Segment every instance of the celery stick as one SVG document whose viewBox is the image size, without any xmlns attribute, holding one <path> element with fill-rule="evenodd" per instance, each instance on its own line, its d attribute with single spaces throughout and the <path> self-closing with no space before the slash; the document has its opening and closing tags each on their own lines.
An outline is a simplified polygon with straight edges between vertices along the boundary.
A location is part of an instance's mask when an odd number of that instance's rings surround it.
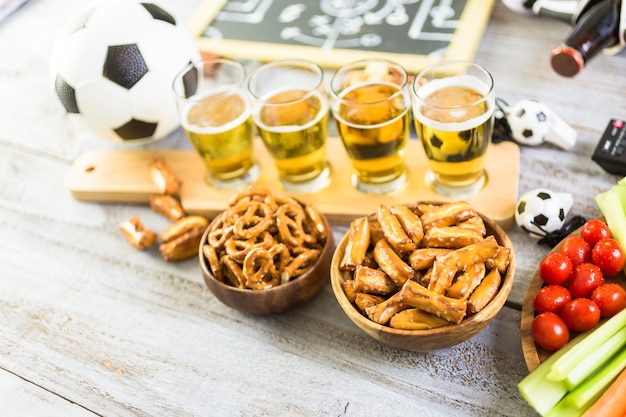
<svg viewBox="0 0 626 417">
<path fill-rule="evenodd" d="M 626 327 L 624 327 L 612 336 L 603 344 L 578 363 L 569 373 L 565 379 L 565 383 L 570 392 L 592 374 L 596 369 L 598 364 L 602 364 L 606 362 L 626 345 Z"/>
<path fill-rule="evenodd" d="M 518 383 L 518 389 L 521 395 L 527 402 L 532 407 L 541 415 L 545 416 L 568 392 L 567 388 L 564 381 L 548 381 L 545 376 L 549 373 L 552 366 L 560 357 L 580 343 L 589 332 L 577 336 L 561 349 L 554 353 Z"/>
<path fill-rule="evenodd" d="M 568 401 L 568 397 L 566 396 L 553 407 L 544 417 L 581 417 L 584 413 L 590 406 L 586 407 L 580 408 L 572 404 Z"/>
<path fill-rule="evenodd" d="M 576 366 L 580 362 L 589 356 L 609 339 L 613 335 L 626 325 L 626 309 L 624 309 L 593 330 L 585 339 L 578 343 L 575 349 L 570 349 L 555 362 L 546 376 L 546 378 L 552 381 L 563 381 Z M 592 364 L 594 369 L 598 368 L 599 364 Z"/>
<path fill-rule="evenodd" d="M 596 196 L 596 202 L 606 220 L 606 222 L 610 229 L 614 237 L 620 244 L 622 248 L 626 248 L 626 216 L 625 212 L 626 202 L 626 184 L 614 186 L 609 190 Z"/>
<path fill-rule="evenodd" d="M 626 366 L 626 350 L 623 350 L 614 357 L 597 373 L 582 383 L 567 395 L 566 399 L 571 404 L 579 408 L 588 408 L 610 385 Z"/>
</svg>

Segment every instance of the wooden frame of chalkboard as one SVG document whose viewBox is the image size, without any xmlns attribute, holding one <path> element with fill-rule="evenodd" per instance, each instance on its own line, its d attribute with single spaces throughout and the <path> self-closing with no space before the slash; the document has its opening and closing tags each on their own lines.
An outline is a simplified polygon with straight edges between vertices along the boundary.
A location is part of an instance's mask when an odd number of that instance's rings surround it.
<svg viewBox="0 0 626 417">
<path fill-rule="evenodd" d="M 189 23 L 189 28 L 197 38 L 201 51 L 239 59 L 254 59 L 264 62 L 289 58 L 301 58 L 311 60 L 326 68 L 336 68 L 346 63 L 371 57 L 386 58 L 402 64 L 408 71 L 416 72 L 428 64 L 443 59 L 472 60 L 480 43 L 496 0 L 354 0 L 351 7 L 334 7 L 339 3 L 326 0 L 299 2 L 288 0 L 204 0 Z"/>
</svg>

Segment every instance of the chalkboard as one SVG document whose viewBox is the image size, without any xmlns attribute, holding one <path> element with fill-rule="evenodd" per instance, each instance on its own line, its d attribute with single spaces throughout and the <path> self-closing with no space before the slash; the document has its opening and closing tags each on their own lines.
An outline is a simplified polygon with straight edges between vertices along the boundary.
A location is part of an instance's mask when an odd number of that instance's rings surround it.
<svg viewBox="0 0 626 417">
<path fill-rule="evenodd" d="M 417 71 L 429 63 L 442 59 L 472 60 L 487 25 L 495 0 L 300 0 L 205 0 L 190 22 L 190 28 L 197 37 L 201 50 L 233 58 L 249 58 L 268 61 L 286 58 L 303 58 L 311 60 L 324 67 L 334 68 L 355 60 L 371 57 L 387 58 L 400 63 L 410 71 Z"/>
</svg>

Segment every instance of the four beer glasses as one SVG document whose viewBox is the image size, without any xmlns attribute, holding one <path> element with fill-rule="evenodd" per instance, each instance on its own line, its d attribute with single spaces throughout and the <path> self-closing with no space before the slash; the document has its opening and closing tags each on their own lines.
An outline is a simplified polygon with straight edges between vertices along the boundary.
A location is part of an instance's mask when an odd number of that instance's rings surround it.
<svg viewBox="0 0 626 417">
<path fill-rule="evenodd" d="M 443 61 L 424 68 L 415 78 L 413 85 L 413 114 L 417 134 L 423 146 L 430 168 L 426 180 L 438 193 L 452 197 L 465 197 L 479 192 L 486 183 L 487 179 L 484 167 L 487 149 L 492 137 L 494 122 L 494 85 L 492 77 L 485 69 L 475 63 L 456 61 Z"/>
<path fill-rule="evenodd" d="M 330 167 L 326 158 L 326 152 L 328 121 L 328 99 L 323 80 L 323 70 L 316 64 L 303 60 L 279 60 L 262 66 L 252 72 L 248 81 L 248 91 L 251 98 L 253 119 L 263 142 L 274 161 L 278 171 L 280 182 L 286 191 L 297 193 L 315 192 L 329 185 L 330 181 Z"/>
<path fill-rule="evenodd" d="M 251 119 L 249 106 L 245 91 L 246 71 L 240 63 L 227 59 L 214 58 L 192 63 L 176 76 L 173 83 L 181 124 L 191 142 L 204 161 L 207 169 L 207 181 L 216 188 L 232 190 L 242 188 L 257 180 L 259 173 L 259 168 L 253 157 L 254 126 Z"/>
<path fill-rule="evenodd" d="M 330 82 L 331 106 L 339 134 L 354 170 L 352 182 L 357 189 L 365 193 L 374 194 L 386 194 L 402 190 L 407 185 L 407 171 L 405 163 L 405 151 L 410 132 L 410 95 L 408 87 L 408 75 L 403 67 L 395 63 L 381 59 L 370 59 L 347 64 L 336 71 Z"/>
</svg>

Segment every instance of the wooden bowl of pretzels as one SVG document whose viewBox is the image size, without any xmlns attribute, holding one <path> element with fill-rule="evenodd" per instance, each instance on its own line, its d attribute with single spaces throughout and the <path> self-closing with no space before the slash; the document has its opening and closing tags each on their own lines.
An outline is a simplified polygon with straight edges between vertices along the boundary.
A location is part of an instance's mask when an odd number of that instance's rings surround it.
<svg viewBox="0 0 626 417">
<path fill-rule="evenodd" d="M 312 299 L 328 281 L 331 258 L 334 250 L 333 234 L 328 220 L 311 204 L 305 204 L 288 195 L 257 187 L 250 187 L 231 197 L 227 208 L 213 219 L 207 228 L 200 243 L 199 258 L 201 270 L 205 281 L 211 292 L 222 302 L 230 307 L 247 313 L 260 314 L 282 313 Z"/>
<path fill-rule="evenodd" d="M 411 205 L 379 205 L 376 213 L 353 220 L 348 231 L 337 245 L 331 264 L 331 282 L 333 291 L 341 307 L 350 319 L 367 334 L 384 344 L 401 349 L 413 351 L 429 351 L 447 348 L 465 341 L 478 333 L 493 319 L 503 306 L 512 288 L 515 270 L 515 258 L 512 244 L 504 231 L 493 221 L 480 214 L 468 202 L 419 202 Z"/>
</svg>

